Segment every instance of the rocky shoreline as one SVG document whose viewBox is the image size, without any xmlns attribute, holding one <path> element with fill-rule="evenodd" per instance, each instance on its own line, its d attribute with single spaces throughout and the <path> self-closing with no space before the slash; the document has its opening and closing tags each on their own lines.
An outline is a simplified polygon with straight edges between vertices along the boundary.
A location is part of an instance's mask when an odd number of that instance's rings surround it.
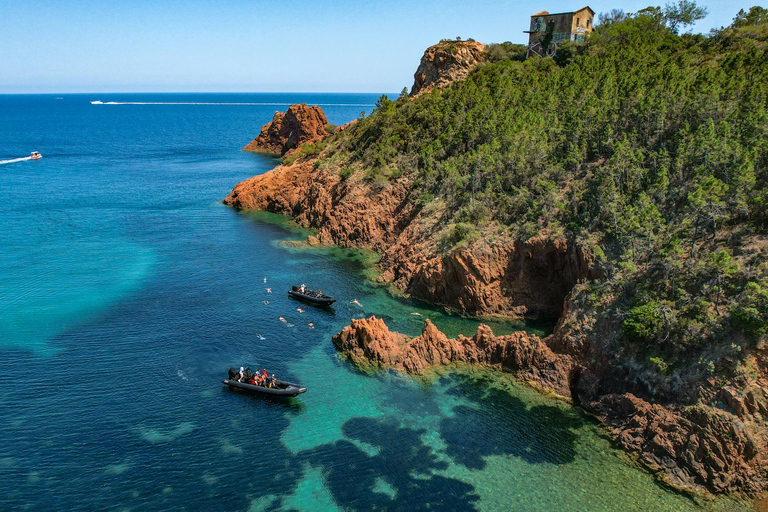
<svg viewBox="0 0 768 512">
<path fill-rule="evenodd" d="M 412 338 L 389 330 L 383 320 L 374 317 L 354 320 L 333 338 L 334 345 L 359 365 L 394 369 L 418 376 L 433 367 L 455 363 L 479 364 L 512 373 L 517 378 L 537 388 L 578 404 L 603 422 L 616 442 L 624 449 L 637 455 L 640 462 L 653 471 L 668 485 L 689 492 L 744 492 L 750 495 L 758 495 L 765 486 L 765 439 L 760 424 L 747 418 L 740 422 L 728 412 L 700 404 L 689 406 L 653 404 L 631 393 L 600 393 L 600 378 L 584 365 L 584 359 L 552 350 L 551 345 L 556 343 L 557 333 L 544 339 L 522 332 L 496 337 L 488 326 L 482 324 L 473 337 L 448 338 L 426 319 L 421 335 Z"/>
<path fill-rule="evenodd" d="M 381 254 L 379 280 L 390 283 L 409 295 L 473 316 L 560 318 L 554 334 L 544 340 L 524 333 L 496 338 L 486 327 L 471 338 L 448 339 L 429 322 L 421 336 L 409 341 L 405 336 L 389 332 L 381 320 L 355 321 L 334 339 L 338 348 L 360 363 L 391 367 L 417 374 L 432 365 L 459 362 L 482 364 L 505 370 L 538 388 L 564 397 L 600 418 L 620 447 L 638 455 L 638 459 L 670 486 L 690 492 L 745 493 L 753 497 L 768 489 L 768 433 L 762 419 L 768 411 L 768 395 L 763 386 L 753 382 L 752 407 L 747 407 L 741 390 L 728 394 L 713 383 L 693 387 L 687 392 L 693 399 L 654 402 L 638 376 L 610 351 L 602 336 L 615 326 L 601 325 L 595 333 L 594 315 L 571 301 L 577 281 L 600 275 L 599 266 L 588 250 L 567 241 L 540 236 L 524 241 L 499 238 L 493 243 L 474 243 L 442 254 L 434 243 L 438 214 L 426 212 L 408 198 L 406 182 L 396 182 L 382 190 L 360 181 L 341 179 L 336 169 L 316 168 L 313 158 L 284 165 L 238 184 L 223 203 L 242 210 L 263 210 L 291 216 L 301 225 L 318 231 L 310 242 L 371 249 Z M 744 411 L 740 417 L 728 403 Z"/>
<path fill-rule="evenodd" d="M 632 453 L 667 484 L 689 492 L 742 493 L 755 497 L 768 490 L 768 377 L 762 369 L 768 367 L 768 347 L 760 345 L 743 360 L 757 370 L 728 382 L 691 373 L 649 375 L 633 354 L 623 353 L 615 335 L 622 330 L 620 321 L 590 301 L 579 282 L 601 279 L 603 272 L 596 248 L 543 229 L 525 240 L 498 228 L 457 243 L 452 238 L 456 227 L 443 222 L 447 207 L 438 199 L 425 204 L 411 196 L 408 173 L 382 181 L 364 178 L 364 170 L 344 168 L 345 163 L 295 151 L 299 146 L 288 147 L 282 128 L 287 116 L 276 116 L 273 122 L 263 128 L 255 146 L 299 155 L 290 162 L 238 184 L 223 202 L 241 210 L 263 210 L 291 216 L 298 224 L 318 232 L 308 242 L 370 249 L 381 254 L 379 280 L 393 285 L 405 294 L 470 316 L 483 317 L 559 319 L 554 334 L 543 339 L 523 332 L 498 337 L 485 325 L 473 336 L 449 339 L 427 320 L 421 335 L 414 338 L 390 331 L 380 318 L 356 319 L 333 339 L 337 348 L 358 364 L 399 370 L 416 375 L 438 365 L 458 363 L 479 364 L 506 371 L 537 388 L 573 402 L 600 419 L 620 447 Z M 481 60 L 479 43 L 459 45 L 452 42 L 428 49 L 417 74 L 412 96 L 461 78 Z M 315 133 L 320 141 L 319 121 L 304 130 L 292 129 L 289 133 Z"/>
</svg>

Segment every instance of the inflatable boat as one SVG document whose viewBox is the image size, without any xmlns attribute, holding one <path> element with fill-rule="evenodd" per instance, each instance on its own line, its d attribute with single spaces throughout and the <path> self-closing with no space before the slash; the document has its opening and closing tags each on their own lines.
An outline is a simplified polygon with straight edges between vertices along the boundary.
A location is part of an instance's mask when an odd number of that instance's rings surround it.
<svg viewBox="0 0 768 512">
<path fill-rule="evenodd" d="M 330 305 L 337 301 L 337 299 L 333 297 L 307 289 L 303 292 L 296 286 L 292 286 L 292 289 L 287 293 L 292 297 L 306 301 L 318 305 Z"/>
</svg>

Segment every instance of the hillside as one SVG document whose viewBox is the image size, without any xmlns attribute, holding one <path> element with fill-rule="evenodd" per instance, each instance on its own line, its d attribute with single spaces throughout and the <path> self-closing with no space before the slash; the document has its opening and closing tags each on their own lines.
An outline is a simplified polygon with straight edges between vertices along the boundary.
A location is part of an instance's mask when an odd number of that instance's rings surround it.
<svg viewBox="0 0 768 512">
<path fill-rule="evenodd" d="M 319 242 L 369 247 L 382 253 L 382 278 L 409 294 L 468 314 L 559 318 L 556 334 L 545 342 L 556 352 L 575 358 L 580 371 L 570 385 L 573 399 L 611 423 L 624 447 L 652 457 L 642 459 L 679 486 L 759 493 L 768 487 L 768 435 L 763 416 L 768 413 L 768 263 L 768 55 L 768 18 L 764 9 L 754 8 L 709 37 L 676 33 L 677 24 L 663 10 L 651 9 L 605 21 L 583 46 L 561 45 L 555 58 L 522 60 L 519 47 L 493 44 L 465 79 L 410 99 L 405 93 L 394 101 L 382 97 L 373 113 L 319 146 L 307 147 L 295 162 L 238 185 L 226 201 L 239 208 L 262 208 L 291 215 L 301 223 L 317 229 Z M 668 446 L 651 444 L 655 429 L 629 429 L 639 411 L 665 419 L 668 429 L 707 423 L 713 439 L 734 438 L 730 452 L 714 456 L 684 436 Z"/>
</svg>

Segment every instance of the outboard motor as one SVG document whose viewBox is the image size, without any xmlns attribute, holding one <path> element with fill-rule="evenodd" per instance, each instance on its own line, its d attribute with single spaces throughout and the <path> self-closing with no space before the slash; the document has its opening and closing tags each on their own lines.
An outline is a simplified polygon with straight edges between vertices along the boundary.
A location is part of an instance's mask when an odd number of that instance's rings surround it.
<svg viewBox="0 0 768 512">
<path fill-rule="evenodd" d="M 228 372 L 228 376 L 229 380 L 237 380 L 238 374 L 239 376 L 239 371 L 232 367 L 231 367 Z"/>
<path fill-rule="evenodd" d="M 292 287 L 292 291 L 297 291 L 300 289 L 297 286 L 293 285 Z"/>
</svg>

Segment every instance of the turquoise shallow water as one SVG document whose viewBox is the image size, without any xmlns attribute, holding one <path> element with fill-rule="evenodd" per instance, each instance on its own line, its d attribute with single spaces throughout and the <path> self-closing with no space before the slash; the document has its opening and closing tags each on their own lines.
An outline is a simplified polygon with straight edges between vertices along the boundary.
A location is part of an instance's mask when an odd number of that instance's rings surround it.
<svg viewBox="0 0 768 512">
<path fill-rule="evenodd" d="M 275 160 L 239 151 L 278 110 L 293 102 L 321 103 L 332 123 L 341 124 L 373 106 L 377 95 L 227 95 L 0 96 L 0 161 L 39 151 L 45 158 L 0 166 L 0 430 L 0 509 L 273 510 L 690 510 L 702 507 L 731 510 L 745 506 L 733 501 L 698 503 L 663 488 L 613 446 L 590 419 L 569 405 L 546 398 L 502 375 L 464 368 L 426 383 L 392 373 L 365 374 L 338 357 L 329 338 L 353 318 L 377 314 L 396 330 L 417 335 L 426 316 L 451 335 L 473 333 L 478 322 L 445 315 L 426 305 L 394 298 L 366 278 L 370 255 L 333 248 L 298 248 L 283 243 L 305 236 L 285 219 L 269 214 L 240 214 L 218 203 L 238 181 L 273 167 Z M 310 389 L 296 400 L 273 402 L 230 392 L 219 384 L 229 366 L 263 367 Z M 294 303 L 284 292 L 297 282 L 308 282 L 343 298 L 332 310 L 320 310 Z M 499 333 L 524 328 L 544 335 L 552 325 L 493 324 Z M 188 103 L 183 105 L 90 105 L 92 100 L 144 103 Z"/>
</svg>

